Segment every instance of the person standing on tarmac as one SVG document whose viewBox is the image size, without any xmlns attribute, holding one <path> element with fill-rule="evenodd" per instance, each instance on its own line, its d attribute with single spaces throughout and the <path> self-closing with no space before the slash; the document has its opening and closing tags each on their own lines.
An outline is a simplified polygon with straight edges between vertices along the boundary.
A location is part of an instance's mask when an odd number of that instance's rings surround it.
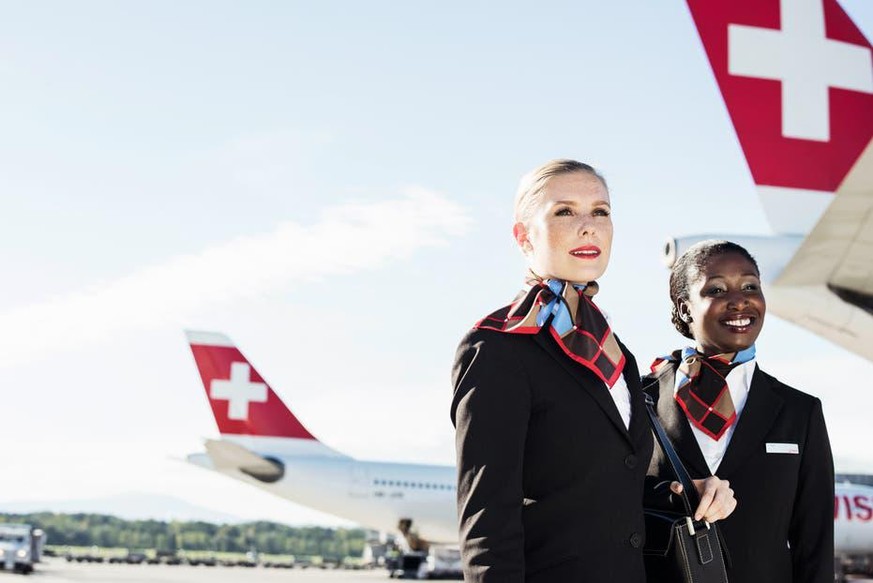
<svg viewBox="0 0 873 583">
<path fill-rule="evenodd" d="M 590 166 L 573 160 L 552 160 L 523 177 L 515 202 L 514 238 L 529 262 L 526 285 L 514 302 L 485 317 L 460 341 L 453 370 L 454 395 L 450 414 L 456 429 L 460 539 L 465 580 L 474 583 L 584 583 L 607 581 L 642 583 L 646 580 L 641 551 L 645 532 L 642 503 L 644 482 L 653 444 L 635 357 L 618 339 L 592 299 L 599 289 L 596 281 L 608 267 L 613 234 L 609 191 L 602 176 Z M 697 514 L 711 522 L 729 515 L 736 503 L 727 484 L 715 477 L 697 483 L 702 498 Z"/>
</svg>

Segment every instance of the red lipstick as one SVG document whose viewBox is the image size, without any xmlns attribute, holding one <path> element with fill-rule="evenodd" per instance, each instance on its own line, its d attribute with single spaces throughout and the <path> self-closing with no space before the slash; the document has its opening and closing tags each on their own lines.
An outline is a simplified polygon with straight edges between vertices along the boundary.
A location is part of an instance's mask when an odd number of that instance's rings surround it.
<svg viewBox="0 0 873 583">
<path fill-rule="evenodd" d="M 575 257 L 582 259 L 595 259 L 599 257 L 601 253 L 601 249 L 594 245 L 585 245 L 571 250 L 569 253 Z"/>
</svg>

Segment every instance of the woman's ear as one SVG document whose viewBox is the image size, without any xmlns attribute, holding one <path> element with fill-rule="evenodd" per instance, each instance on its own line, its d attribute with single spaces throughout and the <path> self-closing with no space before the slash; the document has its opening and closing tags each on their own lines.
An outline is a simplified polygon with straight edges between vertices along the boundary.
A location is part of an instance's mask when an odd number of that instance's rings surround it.
<svg viewBox="0 0 873 583">
<path fill-rule="evenodd" d="M 692 322 L 692 318 L 688 304 L 684 299 L 678 299 L 676 305 L 678 314 L 681 320 L 687 324 L 689 324 Z"/>
<path fill-rule="evenodd" d="M 513 235 L 520 249 L 526 254 L 530 253 L 533 250 L 529 239 L 527 230 L 523 222 L 516 222 L 513 227 Z"/>
</svg>

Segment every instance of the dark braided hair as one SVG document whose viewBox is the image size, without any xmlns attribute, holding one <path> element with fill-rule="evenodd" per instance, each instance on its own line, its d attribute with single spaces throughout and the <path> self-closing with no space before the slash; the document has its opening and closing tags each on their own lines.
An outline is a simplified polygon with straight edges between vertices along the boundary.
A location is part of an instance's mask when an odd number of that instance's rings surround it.
<svg viewBox="0 0 873 583">
<path fill-rule="evenodd" d="M 689 326 L 680 316 L 678 308 L 678 300 L 689 300 L 689 287 L 691 282 L 695 281 L 708 260 L 713 257 L 729 253 L 739 254 L 751 262 L 757 272 L 760 273 L 757 263 L 750 253 L 739 244 L 724 240 L 711 239 L 696 243 L 684 252 L 674 263 L 671 269 L 669 284 L 670 299 L 672 304 L 671 319 L 674 326 L 678 332 L 687 338 L 693 339 Z"/>
</svg>

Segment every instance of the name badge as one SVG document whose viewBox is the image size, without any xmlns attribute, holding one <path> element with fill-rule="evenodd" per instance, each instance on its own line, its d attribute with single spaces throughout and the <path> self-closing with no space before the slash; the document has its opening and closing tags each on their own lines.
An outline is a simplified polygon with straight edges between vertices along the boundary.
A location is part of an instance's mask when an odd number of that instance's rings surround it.
<svg viewBox="0 0 873 583">
<path fill-rule="evenodd" d="M 799 454 L 799 446 L 795 443 L 766 443 L 766 453 L 779 454 Z"/>
</svg>

